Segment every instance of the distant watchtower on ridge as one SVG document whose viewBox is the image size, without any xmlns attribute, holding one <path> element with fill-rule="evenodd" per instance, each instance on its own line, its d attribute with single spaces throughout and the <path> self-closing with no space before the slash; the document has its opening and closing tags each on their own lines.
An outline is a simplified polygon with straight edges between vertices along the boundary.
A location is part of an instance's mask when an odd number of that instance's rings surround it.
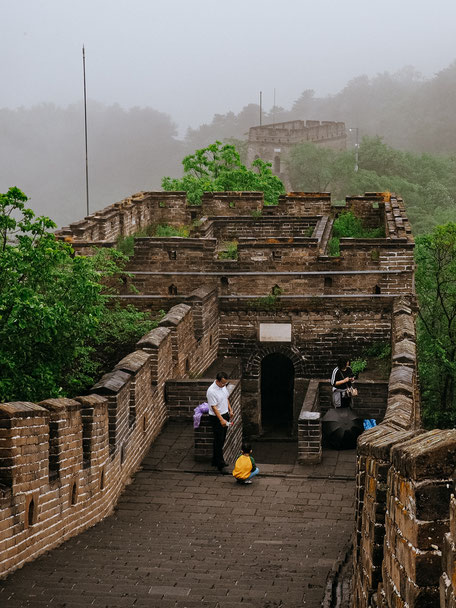
<svg viewBox="0 0 456 608">
<path fill-rule="evenodd" d="M 344 122 L 305 120 L 295 120 L 284 122 L 252 127 L 249 130 L 247 158 L 247 165 L 251 166 L 255 159 L 259 158 L 272 163 L 272 172 L 280 178 L 289 190 L 289 186 L 284 159 L 293 146 L 306 142 L 311 142 L 319 145 L 337 150 L 345 150 L 347 137 L 346 130 Z"/>
</svg>

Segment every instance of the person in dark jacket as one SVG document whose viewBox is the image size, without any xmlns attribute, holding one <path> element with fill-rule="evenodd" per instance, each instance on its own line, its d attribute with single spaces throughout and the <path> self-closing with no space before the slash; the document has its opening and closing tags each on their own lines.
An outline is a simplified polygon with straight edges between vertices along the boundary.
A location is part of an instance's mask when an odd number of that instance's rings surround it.
<svg viewBox="0 0 456 608">
<path fill-rule="evenodd" d="M 347 389 L 352 387 L 352 384 L 355 380 L 353 372 L 350 366 L 350 362 L 347 356 L 343 356 L 337 360 L 337 366 L 333 371 L 331 377 L 331 382 L 333 393 L 333 403 L 334 407 L 338 407 L 347 408 L 351 406 L 352 398 Z"/>
</svg>

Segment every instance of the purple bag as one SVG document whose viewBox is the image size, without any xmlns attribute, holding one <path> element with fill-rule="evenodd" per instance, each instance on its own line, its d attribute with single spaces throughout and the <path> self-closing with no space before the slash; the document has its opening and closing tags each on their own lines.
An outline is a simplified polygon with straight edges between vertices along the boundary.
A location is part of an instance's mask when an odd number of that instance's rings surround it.
<svg viewBox="0 0 456 608">
<path fill-rule="evenodd" d="M 194 410 L 193 419 L 193 423 L 194 429 L 198 428 L 200 425 L 201 418 L 203 414 L 208 414 L 209 412 L 209 408 L 208 403 L 205 402 L 197 406 Z"/>
</svg>

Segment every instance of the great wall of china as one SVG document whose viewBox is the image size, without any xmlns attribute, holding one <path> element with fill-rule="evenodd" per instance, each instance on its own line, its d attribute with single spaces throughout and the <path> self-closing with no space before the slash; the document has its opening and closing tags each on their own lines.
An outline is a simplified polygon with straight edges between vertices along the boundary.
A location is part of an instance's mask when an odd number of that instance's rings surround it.
<svg viewBox="0 0 456 608">
<path fill-rule="evenodd" d="M 330 407 L 328 376 L 339 354 L 360 355 L 369 344 L 391 342 L 391 372 L 387 379 L 359 381 L 359 406 L 364 417 L 376 417 L 381 423 L 361 436 L 358 447 L 356 509 L 354 515 L 354 556 L 353 607 L 455 607 L 456 502 L 453 496 L 456 464 L 456 430 L 422 430 L 416 367 L 416 355 L 413 239 L 402 200 L 396 196 L 374 193 L 347 198 L 345 209 L 353 211 L 369 227 L 385 227 L 384 239 L 341 239 L 339 257 L 327 255 L 334 219 L 341 210 L 326 193 L 290 193 L 281 197 L 277 207 L 264 207 L 262 193 L 206 193 L 200 207 L 188 206 L 184 192 L 141 192 L 60 230 L 57 236 L 70 242 L 77 253 L 88 253 L 93 246 L 113 247 L 118 237 L 131 235 L 153 224 L 193 225 L 190 238 L 137 238 L 128 269 L 131 275 L 118 298 L 153 312 L 167 310 L 158 327 L 138 341 L 137 348 L 96 383 L 89 394 L 71 399 L 49 399 L 39 403 L 0 404 L 0 564 L 3 577 L 107 516 L 167 419 L 190 419 L 193 408 L 203 400 L 208 381 L 207 370 L 219 360 L 230 366 L 233 406 L 242 416 L 245 434 L 261 435 L 269 407 L 262 394 L 262 378 L 270 363 L 280 367 L 293 389 L 283 417 L 290 421 L 301 461 L 318 462 L 321 457 L 321 416 Z M 206 458 L 212 437 L 204 422 L 195 435 L 195 458 Z M 222 244 L 237 239 L 237 259 L 219 259 Z M 240 448 L 241 427 L 226 445 L 227 458 Z M 129 282 L 137 288 L 134 295 L 129 289 Z"/>
</svg>

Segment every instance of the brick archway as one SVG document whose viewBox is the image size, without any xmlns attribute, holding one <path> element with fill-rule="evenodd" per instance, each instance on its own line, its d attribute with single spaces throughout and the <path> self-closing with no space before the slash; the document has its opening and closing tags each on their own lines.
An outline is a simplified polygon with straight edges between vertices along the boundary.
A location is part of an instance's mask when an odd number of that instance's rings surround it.
<svg viewBox="0 0 456 608">
<path fill-rule="evenodd" d="M 268 346 L 262 346 L 251 355 L 244 366 L 244 370 L 243 377 L 256 378 L 260 378 L 261 364 L 262 360 L 269 354 L 279 353 L 289 358 L 293 365 L 296 379 L 304 377 L 304 372 L 306 359 L 296 346 L 290 345 L 291 346 L 269 344 Z"/>
<path fill-rule="evenodd" d="M 292 434 L 297 435 L 297 425 L 298 405 L 302 403 L 306 364 L 307 360 L 297 347 L 293 345 L 273 343 L 260 345 L 244 364 L 242 378 L 242 395 L 243 421 L 246 434 L 259 435 L 263 434 L 262 411 L 261 374 L 263 360 L 269 355 L 280 354 L 288 359 L 294 371 L 294 387 L 292 409 L 293 425 Z"/>
</svg>

